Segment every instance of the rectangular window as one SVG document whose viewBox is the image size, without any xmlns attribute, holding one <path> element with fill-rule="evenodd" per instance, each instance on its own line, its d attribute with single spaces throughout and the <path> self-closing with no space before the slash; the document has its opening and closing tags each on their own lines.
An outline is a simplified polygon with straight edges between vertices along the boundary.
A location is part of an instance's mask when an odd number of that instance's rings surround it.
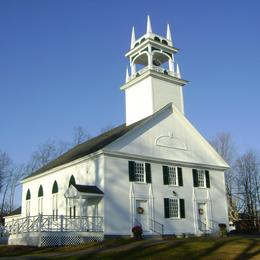
<svg viewBox="0 0 260 260">
<path fill-rule="evenodd" d="M 145 182 L 145 168 L 144 163 L 135 163 L 134 167 L 135 179 L 136 182 Z"/>
<path fill-rule="evenodd" d="M 58 194 L 53 194 L 52 206 L 53 210 L 53 220 L 58 219 Z"/>
<path fill-rule="evenodd" d="M 30 215 L 30 200 L 26 200 L 26 217 L 29 217 Z"/>
<path fill-rule="evenodd" d="M 40 197 L 38 199 L 38 214 L 43 214 L 43 199 L 44 198 Z"/>
<path fill-rule="evenodd" d="M 179 200 L 177 199 L 169 199 L 169 217 L 172 218 L 178 218 L 179 216 Z"/>
<path fill-rule="evenodd" d="M 198 170 L 198 187 L 205 187 L 205 171 L 203 170 Z"/>
<path fill-rule="evenodd" d="M 168 167 L 168 172 L 169 176 L 168 174 L 169 181 L 169 185 L 172 185 L 177 186 L 178 184 L 177 185 L 177 180 L 176 167 Z"/>
<path fill-rule="evenodd" d="M 76 215 L 76 206 L 74 206 L 73 209 L 73 216 L 75 219 Z"/>
<path fill-rule="evenodd" d="M 173 166 L 167 166 L 163 165 L 162 167 L 163 177 L 163 184 L 165 185 L 182 186 L 183 186 L 183 178 L 182 169 L 181 167 Z"/>
</svg>

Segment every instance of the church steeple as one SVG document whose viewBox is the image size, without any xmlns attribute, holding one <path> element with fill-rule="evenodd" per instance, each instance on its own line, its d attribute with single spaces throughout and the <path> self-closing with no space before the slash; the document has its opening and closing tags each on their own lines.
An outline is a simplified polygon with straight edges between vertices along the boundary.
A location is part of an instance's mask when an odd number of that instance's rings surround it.
<svg viewBox="0 0 260 260">
<path fill-rule="evenodd" d="M 182 87 L 188 82 L 180 78 L 181 76 L 179 67 L 175 62 L 175 56 L 178 52 L 178 50 L 173 44 L 171 32 L 169 24 L 167 26 L 166 38 L 152 32 L 151 18 L 147 15 L 147 22 L 146 33 L 141 37 L 136 39 L 134 26 L 132 30 L 130 50 L 125 55 L 130 60 L 130 76 L 127 69 L 127 71 L 125 84 L 120 89 L 125 91 L 126 105 L 126 122 L 128 125 L 154 113 L 166 105 L 171 102 L 184 114 L 184 109 Z"/>
<path fill-rule="evenodd" d="M 152 28 L 150 18 L 148 14 L 147 19 L 147 28 L 146 33 L 148 34 L 152 33 Z"/>
</svg>

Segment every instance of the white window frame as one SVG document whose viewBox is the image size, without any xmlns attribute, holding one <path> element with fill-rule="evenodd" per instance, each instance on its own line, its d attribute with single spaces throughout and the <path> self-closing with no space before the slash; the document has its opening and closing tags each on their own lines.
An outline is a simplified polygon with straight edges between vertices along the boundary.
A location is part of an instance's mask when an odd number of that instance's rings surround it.
<svg viewBox="0 0 260 260">
<path fill-rule="evenodd" d="M 53 195 L 52 193 L 52 216 L 54 220 L 57 220 L 58 216 L 58 193 L 54 193 Z"/>
<path fill-rule="evenodd" d="M 180 219 L 180 205 L 179 198 L 169 198 L 169 218 L 174 219 Z M 178 216 L 176 217 L 177 216 L 172 216 L 171 213 L 171 201 L 177 201 L 177 210 Z"/>
<path fill-rule="evenodd" d="M 31 205 L 30 201 L 31 200 L 26 200 L 26 217 L 30 217 L 30 203 Z"/>
<path fill-rule="evenodd" d="M 206 188 L 206 177 L 205 170 L 201 169 L 197 169 L 198 175 L 198 188 Z M 203 185 L 204 183 L 203 187 L 201 184 L 200 186 L 200 180 L 199 175 L 202 174 L 203 174 Z"/>
<path fill-rule="evenodd" d="M 171 186 L 175 186 L 175 187 L 179 186 L 178 175 L 178 170 L 176 166 L 168 166 L 168 182 L 169 184 L 167 185 Z M 170 182 L 171 178 L 170 177 L 171 172 L 170 174 L 170 169 L 174 169 L 175 171 L 175 184 L 171 183 Z"/>
<path fill-rule="evenodd" d="M 136 162 L 135 160 L 134 167 L 134 173 L 135 181 L 136 183 L 140 183 L 145 184 L 146 182 L 146 172 L 145 163 L 143 162 Z M 137 180 L 136 175 L 136 165 L 142 165 L 143 169 L 143 181 L 139 180 Z"/>
<path fill-rule="evenodd" d="M 38 198 L 38 214 L 43 214 L 43 196 L 39 197 Z"/>
</svg>

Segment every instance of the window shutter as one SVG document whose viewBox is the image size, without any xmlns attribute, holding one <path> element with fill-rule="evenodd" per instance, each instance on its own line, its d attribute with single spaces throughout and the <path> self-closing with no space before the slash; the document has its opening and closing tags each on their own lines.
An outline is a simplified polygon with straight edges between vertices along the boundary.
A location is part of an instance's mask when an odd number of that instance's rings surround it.
<svg viewBox="0 0 260 260">
<path fill-rule="evenodd" d="M 183 186 L 183 181 L 182 168 L 180 167 L 177 168 L 178 174 L 178 182 L 179 186 Z"/>
<path fill-rule="evenodd" d="M 193 170 L 193 179 L 194 187 L 198 187 L 198 173 L 197 169 L 193 169 L 192 172 Z"/>
<path fill-rule="evenodd" d="M 210 180 L 209 171 L 207 170 L 205 171 L 206 183 L 206 187 L 209 188 L 210 188 Z"/>
<path fill-rule="evenodd" d="M 164 198 L 164 212 L 165 218 L 169 218 L 170 217 L 169 214 L 169 198 Z"/>
<path fill-rule="evenodd" d="M 151 167 L 150 163 L 145 163 L 145 167 L 146 177 L 146 181 L 147 183 L 151 183 L 152 182 L 151 173 Z"/>
<path fill-rule="evenodd" d="M 163 166 L 163 183 L 164 185 L 168 185 L 169 183 L 169 171 L 168 166 Z"/>
<path fill-rule="evenodd" d="M 134 182 L 135 180 L 135 163 L 136 162 L 132 161 L 127 162 L 129 163 L 129 180 L 130 182 Z"/>
<path fill-rule="evenodd" d="M 180 209 L 180 218 L 185 218 L 185 203 L 184 199 L 180 199 L 179 201 Z"/>
</svg>

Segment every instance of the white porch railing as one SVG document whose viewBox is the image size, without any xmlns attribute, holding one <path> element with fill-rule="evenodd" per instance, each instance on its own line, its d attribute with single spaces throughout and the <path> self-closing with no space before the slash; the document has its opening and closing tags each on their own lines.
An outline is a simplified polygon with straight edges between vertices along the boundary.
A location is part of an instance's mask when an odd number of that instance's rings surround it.
<svg viewBox="0 0 260 260">
<path fill-rule="evenodd" d="M 68 231 L 85 232 L 103 232 L 103 217 L 91 216 L 85 216 L 72 218 L 68 216 L 60 215 L 56 216 L 48 215 L 40 215 L 36 216 L 33 216 L 16 219 L 12 221 L 5 224 L 5 230 L 8 234 L 12 235 L 13 234 L 17 234 L 29 232 L 42 232 L 46 231 L 51 232 L 59 232 L 57 231 L 64 232 Z"/>
</svg>

